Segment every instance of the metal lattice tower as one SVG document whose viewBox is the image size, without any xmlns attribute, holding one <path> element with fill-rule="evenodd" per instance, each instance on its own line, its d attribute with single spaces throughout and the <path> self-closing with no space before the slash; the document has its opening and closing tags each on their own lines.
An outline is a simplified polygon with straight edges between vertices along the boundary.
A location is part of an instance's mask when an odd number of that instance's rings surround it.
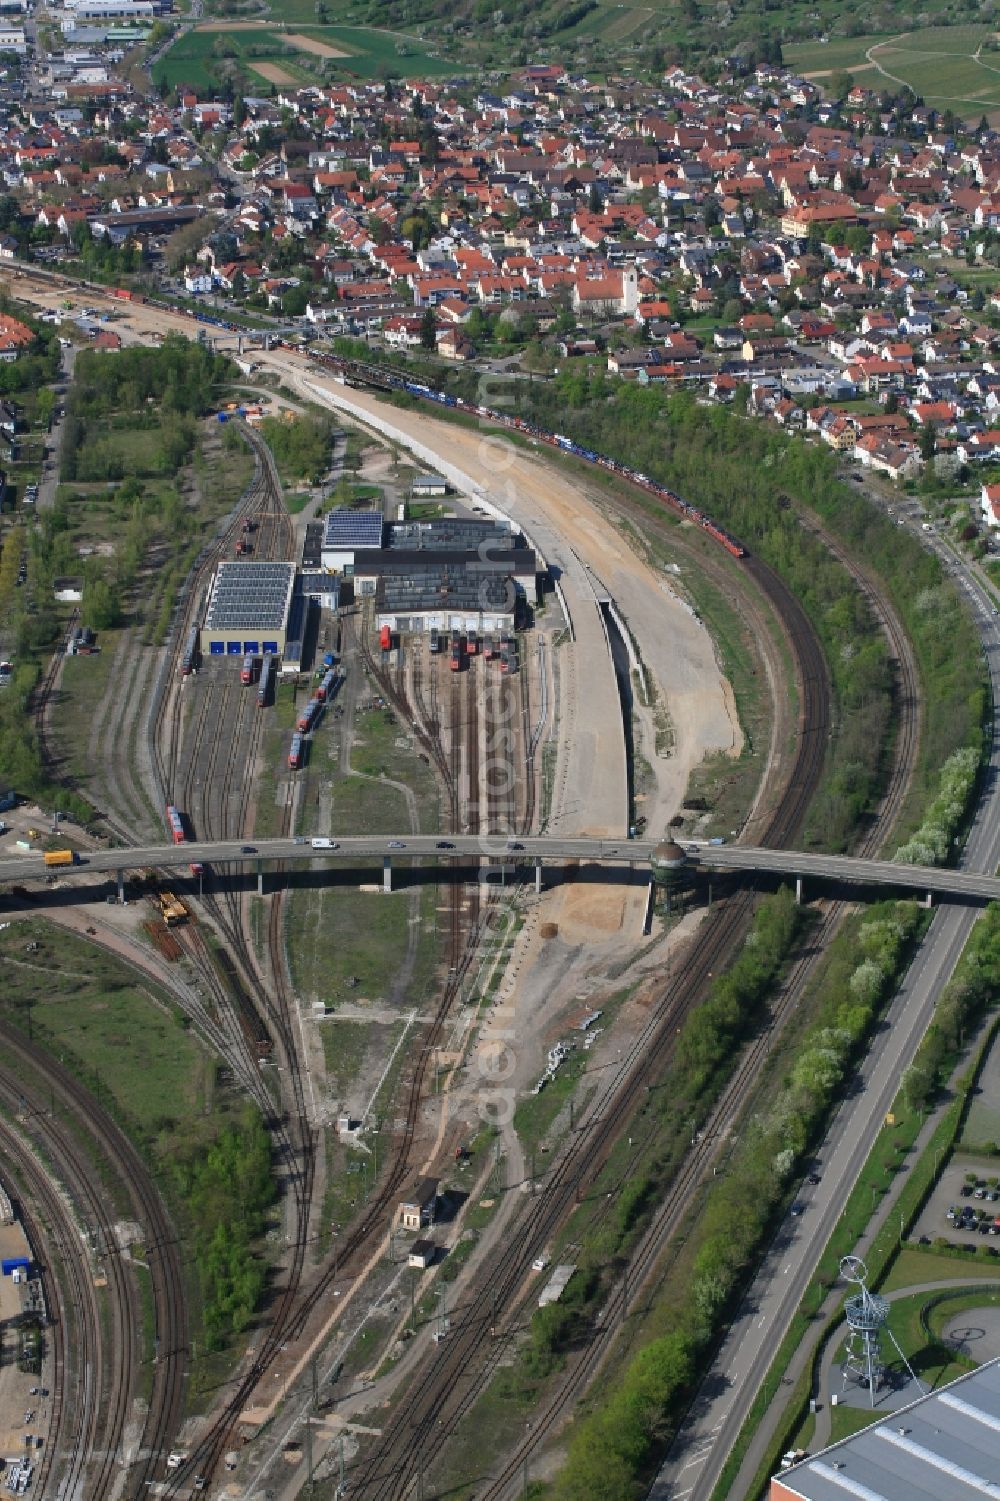
<svg viewBox="0 0 1000 1501">
<path fill-rule="evenodd" d="M 857 1286 L 859 1291 L 847 1299 L 845 1313 L 849 1331 L 842 1370 L 844 1389 L 851 1378 L 869 1391 L 871 1404 L 874 1409 L 876 1392 L 882 1386 L 885 1370 L 883 1355 L 883 1337 L 887 1336 L 918 1389 L 923 1389 L 888 1325 L 889 1300 L 871 1292 L 867 1285 L 867 1269 L 861 1257 L 847 1256 L 840 1261 L 840 1273 L 844 1280 Z"/>
</svg>

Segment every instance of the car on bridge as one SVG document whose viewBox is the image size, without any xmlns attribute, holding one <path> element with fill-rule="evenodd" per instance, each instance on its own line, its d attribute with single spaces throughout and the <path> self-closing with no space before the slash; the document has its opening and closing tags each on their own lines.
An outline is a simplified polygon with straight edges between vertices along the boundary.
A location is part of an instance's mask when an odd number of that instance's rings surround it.
<svg viewBox="0 0 1000 1501">
<path fill-rule="evenodd" d="M 399 840 L 390 840 L 388 846 L 389 849 L 402 849 L 406 847 L 404 842 Z"/>
</svg>

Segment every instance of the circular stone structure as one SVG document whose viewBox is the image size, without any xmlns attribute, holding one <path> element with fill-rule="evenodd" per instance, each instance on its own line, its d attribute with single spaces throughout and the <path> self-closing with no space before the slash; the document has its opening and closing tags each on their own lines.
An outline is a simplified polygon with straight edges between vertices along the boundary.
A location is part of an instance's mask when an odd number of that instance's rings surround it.
<svg viewBox="0 0 1000 1501">
<path fill-rule="evenodd" d="M 688 862 L 686 852 L 674 841 L 666 840 L 657 845 L 650 858 L 650 863 L 654 881 L 661 885 L 669 885 L 677 882 L 681 877 Z"/>
</svg>

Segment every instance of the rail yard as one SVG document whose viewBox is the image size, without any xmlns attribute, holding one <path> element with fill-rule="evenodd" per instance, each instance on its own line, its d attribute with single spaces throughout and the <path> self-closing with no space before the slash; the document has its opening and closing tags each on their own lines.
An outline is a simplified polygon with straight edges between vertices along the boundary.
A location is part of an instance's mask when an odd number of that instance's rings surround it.
<svg viewBox="0 0 1000 1501">
<path fill-rule="evenodd" d="M 166 644 L 136 652 L 134 684 L 110 700 L 100 734 L 132 757 L 133 784 L 84 831 L 64 824 L 46 857 L 50 885 L 30 894 L 32 917 L 73 922 L 60 869 L 112 844 L 232 842 L 249 861 L 265 839 L 308 840 L 314 853 L 353 833 L 351 807 L 362 807 L 380 833 L 391 797 L 446 861 L 457 837 L 482 839 L 479 879 L 437 882 L 432 864 L 413 863 L 413 884 L 393 895 L 373 863 L 356 911 L 401 907 L 400 981 L 346 971 L 323 989 L 302 989 L 302 956 L 341 897 L 331 865 L 302 883 L 244 884 L 226 864 L 192 858 L 187 869 L 131 871 L 83 935 L 149 976 L 265 1123 L 279 1196 L 269 1224 L 267 1293 L 213 1392 L 190 1402 L 199 1291 L 162 1194 L 123 1120 L 18 1023 L 4 1017 L 2 1180 L 18 1203 L 45 1298 L 47 1426 L 29 1493 L 73 1497 L 290 1496 L 301 1492 L 383 1499 L 446 1493 L 450 1457 L 482 1398 L 523 1347 L 550 1253 L 583 1203 L 599 1229 L 656 1143 L 648 1098 L 672 1064 L 680 1031 L 748 937 L 759 897 L 750 883 L 722 879 L 706 905 L 644 937 L 638 895 L 604 922 L 609 889 L 574 884 L 536 895 L 492 866 L 534 834 L 586 832 L 625 843 L 633 833 L 631 702 L 623 697 L 608 606 L 632 612 L 607 589 L 608 535 L 662 545 L 744 605 L 752 666 L 775 707 L 772 743 L 738 837 L 766 850 L 800 847 L 836 726 L 836 703 L 823 647 L 806 611 L 777 573 L 707 513 L 619 461 L 482 405 L 468 408 L 358 362 L 276 348 L 259 361 L 305 400 L 334 405 L 371 445 L 413 443 L 417 464 L 437 454 L 451 487 L 443 519 L 390 521 L 369 499 L 327 513 L 323 577 L 303 561 L 304 518 L 289 511 L 275 455 L 257 430 L 230 418 L 253 457 L 252 480 L 203 550 L 176 603 Z M 463 1493 L 496 1501 L 516 1495 L 619 1349 L 626 1328 L 757 1096 L 765 1066 L 849 908 L 826 900 L 756 1032 L 604 1292 L 600 1312 L 548 1381 L 527 1429 L 490 1446 Z M 899 613 L 876 576 L 806 517 L 852 577 L 886 640 L 894 675 L 894 732 L 877 810 L 852 853 L 882 853 L 913 784 L 921 733 L 919 670 Z M 546 1090 L 531 1086 L 571 1025 L 591 1028 L 626 976 L 625 1024 L 594 1028 L 586 1091 L 567 1097 L 538 1138 L 520 1140 L 518 1107 Z M 509 500 L 492 490 L 469 435 L 434 420 L 443 404 L 495 435 L 512 428 L 521 440 Z M 61 661 L 56 655 L 33 695 L 34 722 L 54 779 L 85 793 L 55 752 Z M 678 634 L 682 610 L 646 560 L 617 558 L 646 592 L 656 589 Z M 364 1026 L 363 1087 L 331 1082 Z M 138 338 L 185 321 L 147 305 L 133 310 Z M 118 1221 L 141 1226 L 143 1285 Z M 398 390 L 419 404 L 397 413 L 370 394 Z M 559 504 L 576 508 L 579 530 L 565 536 Z M 473 587 L 472 560 L 485 555 L 491 572 Z M 510 1112 L 483 1108 L 509 1084 Z M 392 861 L 411 861 L 405 838 L 392 839 Z M 693 660 L 704 626 L 685 620 Z M 423 1263 L 413 1260 L 425 1232 L 434 1239 Z M 703 724 L 702 755 L 720 750 Z M 549 470 L 546 453 L 576 466 Z"/>
</svg>

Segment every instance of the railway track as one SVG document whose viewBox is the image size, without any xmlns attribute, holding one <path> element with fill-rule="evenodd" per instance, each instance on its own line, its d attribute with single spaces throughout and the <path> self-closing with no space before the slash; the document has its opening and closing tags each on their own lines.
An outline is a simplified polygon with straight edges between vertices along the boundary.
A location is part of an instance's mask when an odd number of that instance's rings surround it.
<svg viewBox="0 0 1000 1501">
<path fill-rule="evenodd" d="M 775 1038 L 794 1011 L 822 953 L 850 909 L 850 903 L 824 902 L 819 923 L 810 935 L 810 949 L 793 961 L 771 1006 L 768 1024 L 743 1051 L 739 1062 L 630 1259 L 626 1278 L 611 1285 L 602 1308 L 601 1320 L 584 1345 L 568 1355 L 564 1377 L 532 1425 L 532 1433 L 507 1454 L 499 1471 L 478 1494 L 478 1501 L 501 1501 L 513 1492 L 541 1441 L 564 1421 L 605 1363 L 628 1313 L 644 1301 L 670 1239 L 679 1231 L 696 1193 L 720 1155 L 753 1096 Z M 859 845 L 858 853 L 876 854 L 893 826 L 910 785 L 919 741 L 920 719 L 917 670 L 911 646 L 896 613 L 867 572 L 835 546 L 834 551 L 862 589 L 895 654 L 898 675 L 897 696 L 899 719 L 891 766 L 878 813 Z M 636 1163 L 641 1159 L 651 1133 L 637 1134 Z M 622 1169 L 622 1181 L 631 1174 L 631 1164 Z"/>
<path fill-rule="evenodd" d="M 94 1361 L 88 1396 L 97 1419 L 70 1462 L 81 1494 L 101 1499 L 110 1493 L 122 1465 L 127 1421 L 137 1386 L 142 1346 L 142 1307 L 125 1262 L 118 1251 L 116 1229 L 101 1172 L 75 1138 L 75 1133 L 46 1109 L 30 1079 L 36 1075 L 50 1090 L 50 1108 L 57 1100 L 77 1124 L 92 1134 L 107 1162 L 112 1163 L 126 1184 L 144 1225 L 153 1287 L 163 1292 L 156 1304 L 157 1325 L 169 1347 L 154 1378 L 150 1414 L 170 1411 L 177 1420 L 186 1334 L 176 1326 L 185 1309 L 179 1267 L 173 1244 L 173 1232 L 147 1172 L 125 1136 L 79 1084 L 43 1050 L 5 1023 L 0 1025 L 6 1056 L 17 1059 L 22 1067 L 16 1078 L 0 1075 L 0 1092 L 12 1114 L 30 1100 L 32 1131 L 48 1158 L 57 1162 L 86 1219 L 103 1245 L 102 1262 L 107 1282 L 112 1327 L 106 1331 L 100 1318 L 95 1326 L 96 1342 L 88 1358 Z M 155 1431 L 144 1431 L 138 1466 L 144 1477 L 146 1444 L 158 1443 Z M 155 1276 L 151 1262 L 158 1258 L 162 1275 Z M 79 1492 L 71 1486 L 65 1493 L 71 1497 Z M 86 1420 L 80 1430 L 87 1434 Z"/>
<path fill-rule="evenodd" d="M 29 1242 L 38 1259 L 38 1275 L 42 1285 L 47 1314 L 46 1333 L 51 1343 L 53 1376 L 50 1390 L 53 1407 L 50 1431 L 38 1470 L 36 1488 L 38 1495 L 69 1496 L 80 1492 L 86 1458 L 96 1444 L 96 1404 L 91 1394 L 94 1371 L 100 1368 L 100 1316 L 93 1279 L 80 1242 L 78 1225 L 48 1173 L 24 1148 L 24 1142 L 5 1116 L 0 1114 L 0 1152 L 6 1160 L 5 1177 L 18 1196 L 19 1214 Z M 57 1275 L 52 1264 L 58 1260 L 60 1269 Z M 34 1206 L 45 1223 L 33 1213 Z"/>
<path fill-rule="evenodd" d="M 160 1350 L 154 1368 L 148 1409 L 136 1458 L 130 1466 L 129 1493 L 136 1497 L 145 1496 L 147 1484 L 159 1464 L 164 1443 L 177 1428 L 182 1414 L 186 1365 L 188 1357 L 187 1305 L 177 1237 L 170 1218 L 146 1166 L 127 1134 L 83 1086 L 40 1046 L 4 1026 L 0 1030 L 8 1049 L 45 1078 L 53 1096 L 63 1101 L 67 1110 L 86 1124 L 128 1190 L 144 1233 L 144 1245 L 153 1293 L 154 1323 Z M 109 1270 L 123 1273 L 123 1265 L 115 1249 L 115 1227 L 105 1210 L 101 1220 Z M 121 1440 L 110 1445 L 103 1479 L 108 1480 L 121 1461 Z M 57 1160 L 65 1164 L 78 1158 L 66 1133 Z M 98 1173 L 94 1181 L 94 1213 L 99 1211 L 102 1181 Z M 94 1488 L 95 1501 L 109 1493 L 100 1483 Z M 133 1386 L 139 1371 L 133 1364 L 130 1368 Z M 116 1367 L 121 1356 L 116 1344 Z"/>
<path fill-rule="evenodd" d="M 457 1315 L 462 1338 L 451 1340 L 444 1359 L 438 1350 L 430 1380 L 422 1384 L 416 1402 L 406 1403 L 406 1415 L 385 1432 L 377 1455 L 352 1473 L 352 1491 L 369 1498 L 403 1496 L 413 1478 L 415 1451 L 419 1473 L 423 1473 L 419 1452 L 422 1439 L 436 1450 L 465 1417 L 504 1356 L 505 1341 L 485 1341 L 497 1322 L 497 1300 L 526 1279 L 528 1252 L 512 1252 L 499 1264 L 491 1262 L 490 1285 Z M 782 800 L 760 842 L 777 848 L 789 843 L 799 834 L 824 765 L 830 722 L 830 700 L 822 649 L 801 607 L 778 577 L 757 558 L 744 563 L 775 605 L 797 645 L 802 705 L 801 729 L 794 768 Z M 723 1137 L 746 1106 L 770 1047 L 814 965 L 811 955 L 793 966 L 775 1006 L 769 1028 L 750 1047 L 716 1105 L 703 1133 L 704 1149 L 690 1153 L 642 1241 L 630 1268 L 629 1285 L 641 1289 L 660 1259 L 665 1241 L 676 1230 Z M 521 1472 L 524 1462 L 588 1385 L 605 1358 L 617 1324 L 626 1311 L 628 1296 L 622 1285 L 611 1290 L 601 1333 L 590 1339 L 547 1411 L 533 1423 L 531 1437 L 518 1447 L 481 1495 L 499 1501 Z M 905 796 L 919 735 L 916 712 L 904 713 L 878 822 L 864 839 L 865 846 L 877 846 Z M 901 674 L 900 704 L 916 707 L 917 698 L 912 655 L 897 620 L 874 598 L 870 579 L 865 590 L 895 648 Z M 545 1185 L 546 1210 L 533 1210 L 536 1223 L 521 1221 L 517 1238 L 522 1245 L 542 1245 L 563 1216 L 552 1212 L 553 1200 L 566 1185 L 561 1175 Z M 711 963 L 717 963 L 727 950 L 726 927 L 730 940 L 749 919 L 752 901 L 742 894 L 727 901 L 728 915 L 717 923 L 711 946 Z M 651 1030 L 640 1042 L 641 1055 L 653 1062 L 645 1077 L 655 1077 L 659 1040 Z M 628 1117 L 635 1103 L 617 1093 L 611 1116 L 615 1122 Z M 680 1008 L 666 996 L 666 1034 L 679 1026 Z M 837 910 L 824 913 L 822 939 L 832 934 L 843 913 Z M 698 978 L 688 971 L 671 989 L 682 994 Z M 478 1375 L 474 1374 L 475 1355 L 489 1352 Z M 516 1307 L 511 1310 L 510 1330 L 516 1328 Z M 589 1143 L 599 1153 L 599 1141 Z"/>
</svg>

